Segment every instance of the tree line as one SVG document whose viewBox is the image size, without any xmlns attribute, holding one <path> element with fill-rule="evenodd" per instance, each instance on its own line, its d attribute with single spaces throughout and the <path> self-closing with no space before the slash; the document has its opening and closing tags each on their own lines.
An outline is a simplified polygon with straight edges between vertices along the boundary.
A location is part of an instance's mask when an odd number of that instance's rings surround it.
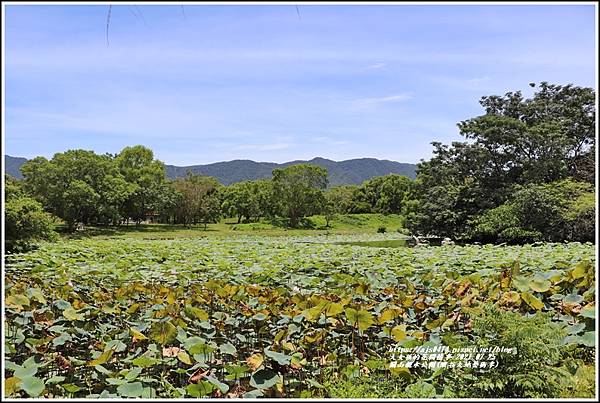
<svg viewBox="0 0 600 403">
<path fill-rule="evenodd" d="M 593 89 L 571 85 L 553 85 L 542 81 L 531 98 L 525 98 L 520 91 L 509 92 L 502 96 L 484 96 L 480 102 L 485 111 L 482 115 L 460 122 L 458 126 L 466 141 L 445 145 L 435 141 L 433 158 L 417 165 L 417 177 L 414 184 L 414 204 L 406 220 L 410 230 L 419 233 L 433 233 L 445 236 L 478 240 L 484 242 L 511 242 L 515 243 L 571 240 L 594 241 L 595 193 L 595 93 Z"/>
<path fill-rule="evenodd" d="M 7 246 L 13 240 L 48 237 L 51 232 L 46 228 L 51 219 L 47 212 L 63 220 L 70 231 L 80 225 L 114 226 L 151 220 L 163 223 L 189 225 L 215 223 L 222 217 L 236 217 L 237 223 L 279 218 L 289 227 L 297 228 L 308 215 L 324 214 L 328 225 L 336 214 L 372 213 L 401 214 L 408 229 L 416 235 L 446 236 L 474 241 L 515 243 L 571 240 L 594 241 L 595 193 L 595 94 L 593 89 L 567 85 L 552 85 L 542 81 L 532 98 L 524 98 L 520 91 L 481 98 L 485 114 L 460 122 L 458 126 L 466 141 L 445 145 L 434 141 L 434 158 L 417 164 L 417 180 L 394 174 L 373 178 L 360 185 L 347 185 L 328 188 L 326 168 L 304 164 L 273 170 L 271 179 L 248 181 L 223 186 L 215 178 L 188 173 L 187 177 L 170 180 L 166 178 L 164 164 L 155 158 L 152 150 L 140 145 L 126 148 L 116 155 L 98 155 L 92 151 L 72 150 L 57 154 L 50 160 L 39 156 L 21 167 L 24 178 L 21 182 L 7 178 L 5 192 L 7 204 L 5 209 Z"/>
<path fill-rule="evenodd" d="M 19 214 L 26 215 L 22 208 L 25 199 L 40 217 L 46 212 L 63 221 L 68 231 L 74 231 L 79 225 L 92 226 L 112 226 L 138 224 L 147 220 L 160 223 L 186 225 L 217 223 L 221 217 L 235 217 L 238 223 L 258 221 L 262 218 L 278 219 L 288 227 L 297 228 L 302 224 L 305 217 L 317 214 L 325 214 L 329 221 L 335 214 L 365 212 L 400 213 L 411 181 L 406 177 L 395 174 L 374 178 L 358 186 L 340 186 L 327 189 L 327 169 L 308 164 L 301 164 L 273 170 L 271 179 L 251 180 L 223 186 L 213 177 L 198 175 L 188 172 L 186 177 L 169 180 L 166 176 L 164 163 L 154 158 L 153 150 L 140 145 L 124 148 L 120 153 L 100 155 L 88 150 L 71 150 L 55 154 L 51 160 L 38 156 L 20 167 L 24 178 L 21 182 L 7 176 L 7 211 L 11 212 L 9 224 L 12 229 L 8 240 L 28 232 L 17 223 Z M 49 215 L 43 222 L 52 222 Z"/>
</svg>

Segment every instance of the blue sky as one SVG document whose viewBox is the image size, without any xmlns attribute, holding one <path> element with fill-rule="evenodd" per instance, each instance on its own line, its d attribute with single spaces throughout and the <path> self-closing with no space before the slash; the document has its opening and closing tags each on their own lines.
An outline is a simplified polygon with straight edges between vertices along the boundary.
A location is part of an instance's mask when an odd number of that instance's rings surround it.
<svg viewBox="0 0 600 403">
<path fill-rule="evenodd" d="M 279 162 L 320 156 L 336 160 L 367 157 L 413 162 L 431 157 L 430 141 L 448 142 L 462 140 L 455 123 L 482 113 L 479 97 L 520 89 L 530 95 L 529 82 L 571 83 L 595 88 L 594 5 L 375 5 L 300 5 L 300 19 L 293 5 L 199 6 L 144 5 L 113 5 L 107 46 L 106 31 L 107 6 L 72 5 L 7 5 L 5 17 L 5 154 L 24 157 L 47 156 L 73 147 L 115 153 L 127 145 L 143 144 L 153 149 L 157 158 L 169 164 L 188 165 L 238 159 Z"/>
</svg>

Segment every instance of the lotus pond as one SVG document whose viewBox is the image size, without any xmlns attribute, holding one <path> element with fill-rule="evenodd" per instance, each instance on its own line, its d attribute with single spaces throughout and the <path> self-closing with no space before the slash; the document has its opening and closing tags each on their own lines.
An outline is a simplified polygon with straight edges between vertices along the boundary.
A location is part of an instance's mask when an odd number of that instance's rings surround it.
<svg viewBox="0 0 600 403">
<path fill-rule="evenodd" d="M 389 351 L 396 345 L 408 346 L 450 344 L 459 336 L 469 338 L 473 309 L 482 304 L 492 304 L 525 317 L 545 312 L 568 333 L 561 344 L 572 346 L 589 364 L 595 353 L 595 246 L 580 243 L 507 246 L 377 247 L 399 241 L 389 234 L 332 236 L 268 237 L 239 235 L 228 237 L 181 238 L 171 240 L 101 239 L 68 240 L 44 244 L 36 251 L 8 256 L 5 263 L 5 395 L 15 397 L 330 397 L 328 385 L 332 380 L 382 376 L 393 380 L 404 389 L 443 375 L 443 371 L 389 367 Z M 353 242 L 384 242 L 360 247 Z"/>
</svg>

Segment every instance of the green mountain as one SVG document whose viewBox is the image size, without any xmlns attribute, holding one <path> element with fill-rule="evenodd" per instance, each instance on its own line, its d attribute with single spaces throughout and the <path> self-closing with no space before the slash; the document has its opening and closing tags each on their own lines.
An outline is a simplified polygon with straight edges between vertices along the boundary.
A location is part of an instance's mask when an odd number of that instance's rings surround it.
<svg viewBox="0 0 600 403">
<path fill-rule="evenodd" d="M 26 158 L 16 157 L 5 155 L 5 173 L 10 175 L 18 179 L 22 179 L 23 177 L 20 171 L 20 167 L 28 160 Z"/>
<path fill-rule="evenodd" d="M 196 174 L 212 176 L 218 179 L 221 183 L 226 185 L 237 182 L 265 178 L 270 178 L 273 169 L 303 163 L 307 163 L 327 168 L 330 186 L 345 184 L 359 184 L 373 177 L 394 173 L 407 176 L 414 179 L 416 175 L 416 166 L 412 164 L 369 158 L 347 160 L 338 162 L 318 157 L 308 161 L 299 160 L 282 163 L 258 162 L 247 160 L 236 160 L 203 165 L 188 166 L 186 167 L 166 166 L 168 178 L 173 178 L 185 176 L 188 170 Z"/>
<path fill-rule="evenodd" d="M 199 165 L 180 167 L 166 164 L 167 177 L 171 179 L 185 176 L 188 170 L 193 173 L 216 177 L 220 183 L 227 185 L 237 182 L 271 177 L 272 169 L 281 168 L 291 165 L 303 163 L 309 163 L 323 167 L 328 170 L 330 186 L 345 184 L 359 184 L 373 177 L 396 173 L 414 179 L 416 175 L 416 165 L 372 158 L 353 159 L 338 162 L 318 157 L 308 161 L 297 160 L 280 164 L 268 162 L 257 162 L 249 160 L 236 160 L 203 165 Z M 17 178 L 22 178 L 19 168 L 28 160 L 24 159 L 5 155 L 5 172 Z"/>
</svg>

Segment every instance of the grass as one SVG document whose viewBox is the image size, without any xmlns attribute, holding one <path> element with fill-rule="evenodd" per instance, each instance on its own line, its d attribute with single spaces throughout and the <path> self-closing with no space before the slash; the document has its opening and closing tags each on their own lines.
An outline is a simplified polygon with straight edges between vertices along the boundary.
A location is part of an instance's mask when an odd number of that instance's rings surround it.
<svg viewBox="0 0 600 403">
<path fill-rule="evenodd" d="M 134 225 L 115 227 L 89 227 L 71 234 L 65 234 L 65 238 L 74 239 L 93 237 L 160 239 L 185 238 L 213 236 L 229 236 L 239 234 L 257 234 L 270 236 L 336 234 L 375 233 L 383 226 L 387 232 L 396 232 L 402 228 L 403 217 L 396 214 L 385 215 L 381 214 L 354 214 L 350 215 L 337 215 L 330 223 L 330 227 L 326 228 L 326 221 L 324 216 L 320 215 L 309 217 L 304 221 L 302 229 L 290 229 L 273 223 L 266 219 L 262 219 L 258 222 L 238 224 L 236 218 L 223 218 L 218 223 L 208 224 L 206 230 L 203 224 L 186 227 L 182 225 L 156 224 L 143 224 L 138 226 Z"/>
</svg>

